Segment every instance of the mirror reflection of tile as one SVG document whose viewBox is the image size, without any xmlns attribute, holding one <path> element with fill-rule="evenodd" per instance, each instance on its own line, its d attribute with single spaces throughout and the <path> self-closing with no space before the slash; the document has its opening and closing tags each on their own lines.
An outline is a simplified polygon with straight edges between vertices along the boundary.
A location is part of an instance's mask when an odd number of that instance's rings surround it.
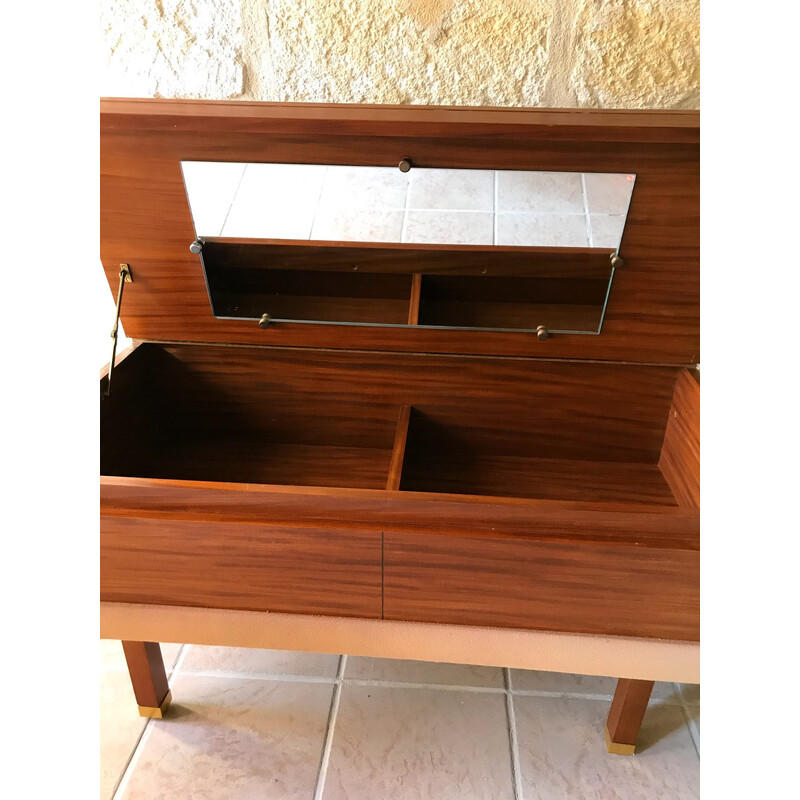
<svg viewBox="0 0 800 800">
<path fill-rule="evenodd" d="M 570 173 L 445 169 L 413 169 L 406 174 L 395 168 L 276 164 L 183 162 L 184 175 L 197 235 L 205 236 L 419 243 L 617 248 L 620 241 L 636 176 L 623 174 Z"/>
</svg>

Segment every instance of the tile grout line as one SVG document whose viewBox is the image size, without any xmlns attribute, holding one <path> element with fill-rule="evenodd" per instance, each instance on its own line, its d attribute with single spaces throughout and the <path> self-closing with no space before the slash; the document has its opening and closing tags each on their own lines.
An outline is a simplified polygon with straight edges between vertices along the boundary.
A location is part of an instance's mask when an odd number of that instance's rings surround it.
<svg viewBox="0 0 800 800">
<path fill-rule="evenodd" d="M 313 238 L 314 228 L 321 206 L 321 200 L 323 195 L 328 172 L 328 166 L 324 166 L 324 170 L 322 174 L 322 178 L 320 183 L 320 187 L 315 206 L 311 219 L 308 235 L 306 239 L 310 240 Z"/>
<path fill-rule="evenodd" d="M 685 700 L 681 686 L 677 683 L 675 683 L 681 701 L 681 705 L 687 724 L 692 742 L 699 758 L 700 756 L 699 734 L 696 728 L 694 721 L 691 716 L 689 709 L 688 704 Z"/>
<path fill-rule="evenodd" d="M 244 167 L 237 185 L 232 199 L 227 211 L 218 235 L 221 237 L 224 229 L 234 205 L 244 178 L 248 165 L 244 163 Z"/>
<path fill-rule="evenodd" d="M 588 201 L 588 197 L 585 180 L 585 174 L 581 172 L 581 190 L 584 210 L 585 222 L 588 244 L 589 248 L 593 247 L 593 236 Z"/>
<path fill-rule="evenodd" d="M 520 760 L 518 738 L 513 699 L 513 692 L 511 680 L 510 669 L 506 666 L 503 671 L 509 739 L 513 785 L 515 800 L 523 800 L 523 789 L 521 779 L 521 764 Z"/>
<path fill-rule="evenodd" d="M 112 800 L 121 800 L 125 793 L 144 746 L 148 738 L 153 727 L 153 719 L 147 719 L 147 720 L 126 764 L 111 796 Z"/>
<path fill-rule="evenodd" d="M 494 170 L 493 181 L 493 240 L 492 244 L 496 246 L 498 243 L 498 195 L 499 175 L 498 170 Z"/>
<path fill-rule="evenodd" d="M 136 742 L 115 786 L 111 796 L 112 800 L 120 800 L 123 796 L 147 739 L 150 733 L 154 720 L 148 718 Z M 182 644 L 169 672 L 168 677 L 170 683 L 176 674 L 186 655 L 189 645 Z M 128 671 L 126 666 L 125 671 Z"/>
<path fill-rule="evenodd" d="M 347 659 L 347 655 L 341 654 L 334 687 L 322 755 L 314 795 L 314 800 L 321 800 L 327 773 L 335 726 L 339 706 L 344 673 Z"/>
<path fill-rule="evenodd" d="M 410 193 L 412 178 L 413 166 L 408 175 L 403 213 L 403 215 L 399 243 L 405 243 L 407 232 L 407 223 L 410 199 Z"/>
</svg>

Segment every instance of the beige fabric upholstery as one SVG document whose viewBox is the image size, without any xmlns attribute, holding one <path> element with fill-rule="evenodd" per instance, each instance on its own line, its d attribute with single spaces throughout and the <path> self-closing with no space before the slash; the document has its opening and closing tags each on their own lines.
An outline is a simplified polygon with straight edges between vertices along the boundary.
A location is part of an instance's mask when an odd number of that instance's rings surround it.
<svg viewBox="0 0 800 800">
<path fill-rule="evenodd" d="M 101 638 L 279 649 L 497 666 L 652 680 L 699 683 L 699 644 L 659 640 L 390 621 L 166 606 L 101 603 Z"/>
</svg>

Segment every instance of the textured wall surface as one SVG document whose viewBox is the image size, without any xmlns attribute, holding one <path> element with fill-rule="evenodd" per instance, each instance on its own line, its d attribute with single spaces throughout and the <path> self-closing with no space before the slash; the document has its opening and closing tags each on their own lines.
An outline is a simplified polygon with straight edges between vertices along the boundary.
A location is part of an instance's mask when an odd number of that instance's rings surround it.
<svg viewBox="0 0 800 800">
<path fill-rule="evenodd" d="M 699 107 L 699 0 L 102 0 L 101 23 L 105 64 L 100 91 L 107 96 L 149 96 L 317 102 L 412 103 L 466 105 L 635 108 Z"/>
</svg>

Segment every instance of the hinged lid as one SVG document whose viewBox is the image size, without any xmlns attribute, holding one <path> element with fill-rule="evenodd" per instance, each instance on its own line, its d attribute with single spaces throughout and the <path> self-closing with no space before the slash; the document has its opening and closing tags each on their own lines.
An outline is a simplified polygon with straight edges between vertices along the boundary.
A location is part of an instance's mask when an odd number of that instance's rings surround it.
<svg viewBox="0 0 800 800">
<path fill-rule="evenodd" d="M 695 112 L 479 109 L 109 99 L 101 102 L 101 257 L 110 285 L 116 294 L 121 263 L 128 264 L 136 279 L 125 292 L 120 316 L 129 337 L 147 340 L 610 360 L 662 364 L 696 364 L 699 360 L 699 115 Z M 507 187 L 559 184 L 553 177 L 529 179 L 525 172 L 565 173 L 582 186 L 587 227 L 595 222 L 587 203 L 587 179 L 615 172 L 635 180 L 620 245 L 599 247 L 532 246 L 507 239 L 506 244 L 426 244 L 425 235 L 396 242 L 343 241 L 323 233 L 303 242 L 291 235 L 259 239 L 246 232 L 198 237 L 183 180 L 187 162 L 372 167 L 391 168 L 396 175 L 405 235 L 413 193 L 405 182 L 427 169 L 428 203 L 437 206 L 448 193 L 432 170 L 490 171 L 461 173 L 486 189 L 486 179 L 495 181 L 482 206 L 459 201 L 448 224 L 494 225 L 493 243 L 501 225 L 512 231 L 533 223 L 558 231 L 581 224 L 573 208 L 524 197 L 521 203 L 507 203 Z M 290 196 L 312 167 L 296 167 L 290 182 L 275 186 L 273 207 L 286 200 L 286 219 L 292 221 Z"/>
</svg>

